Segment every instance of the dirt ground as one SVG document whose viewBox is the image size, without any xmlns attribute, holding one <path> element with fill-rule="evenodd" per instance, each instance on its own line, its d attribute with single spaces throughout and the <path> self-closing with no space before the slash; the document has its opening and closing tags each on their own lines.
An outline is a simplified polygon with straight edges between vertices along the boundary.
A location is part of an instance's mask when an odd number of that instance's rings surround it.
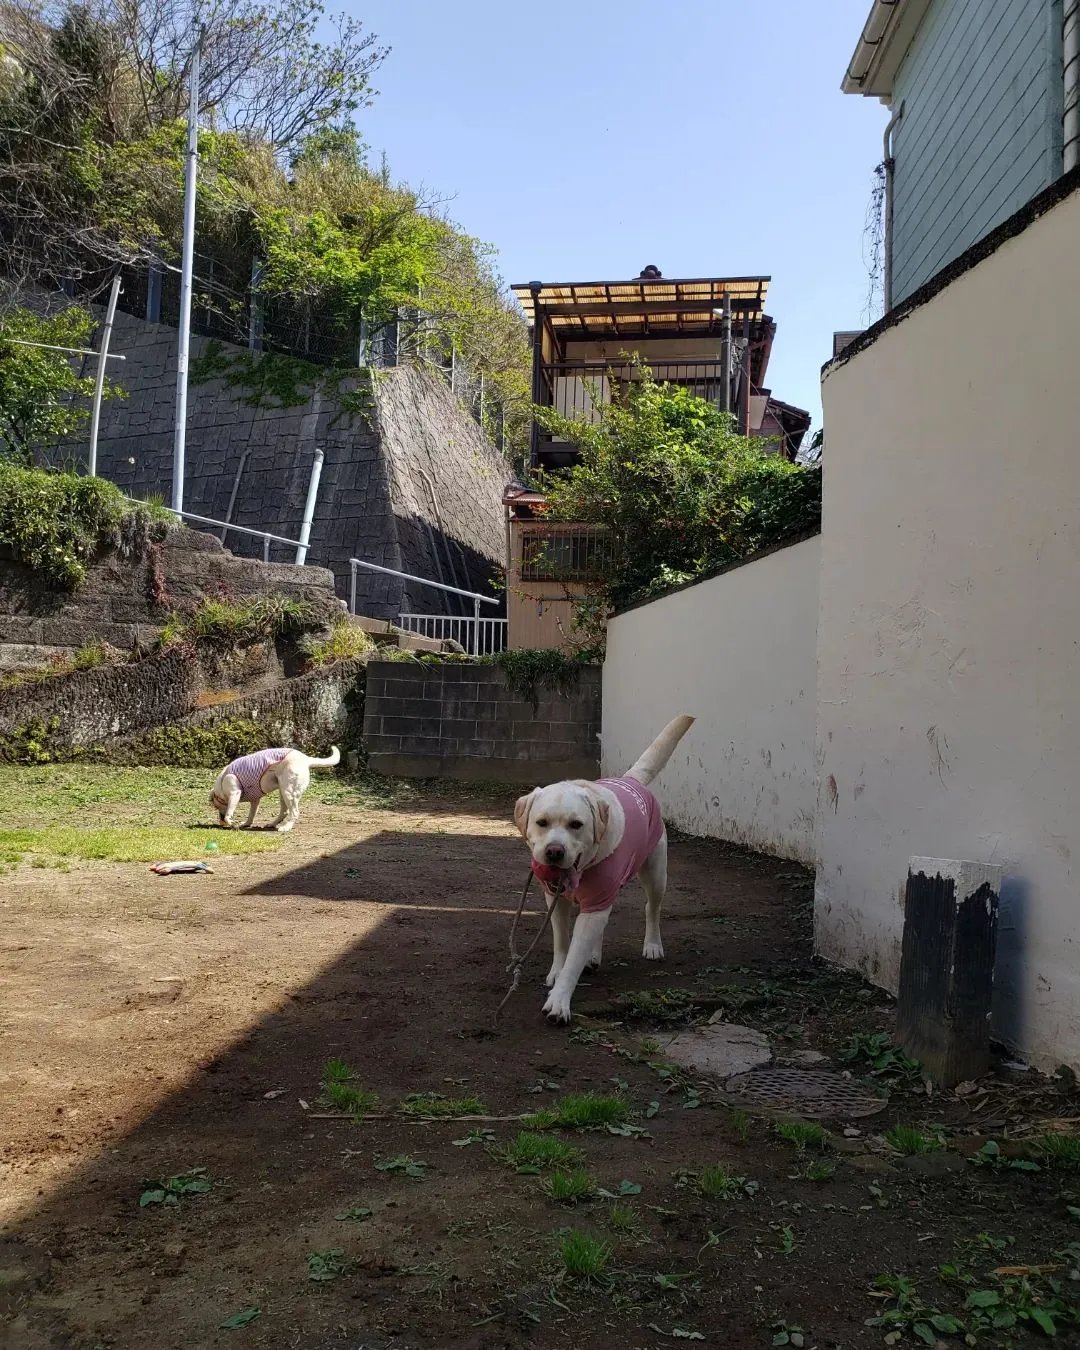
<svg viewBox="0 0 1080 1350">
<path fill-rule="evenodd" d="M 301 827 L 275 852 L 217 858 L 214 876 L 152 877 L 146 864 L 74 863 L 68 873 L 21 863 L 0 884 L 0 1344 L 17 1350 L 247 1346 L 335 1350 L 531 1347 L 878 1346 L 894 1330 L 909 1344 L 1021 1345 L 1044 1335 L 1031 1311 L 1052 1309 L 1058 1339 L 1069 1339 L 1080 1237 L 1080 1178 L 1051 1165 L 1012 1166 L 1008 1142 L 1040 1119 L 1077 1114 L 1072 1084 L 1001 1071 L 972 1091 L 928 1100 L 905 1078 L 880 1116 L 828 1122 L 831 1147 L 801 1154 L 775 1132 L 774 1119 L 710 1101 L 710 1087 L 667 1072 L 651 1042 L 659 1018 L 706 1017 L 716 1010 L 768 1032 L 775 1046 L 836 1053 L 851 1035 L 889 1029 L 888 999 L 811 962 L 809 878 L 795 867 L 705 841 L 674 839 L 663 927 L 668 958 L 661 968 L 641 960 L 641 893 L 630 887 L 610 926 L 604 968 L 579 988 L 576 1028 L 552 1029 L 539 1016 L 547 954 L 538 955 L 496 1029 L 491 1016 L 504 992 L 507 930 L 526 870 L 526 853 L 509 823 L 509 797 L 431 792 L 402 806 L 379 809 L 346 791 L 307 801 Z M 566 1208 L 499 1156 L 521 1122 L 414 1121 L 397 1110 L 409 1093 L 477 1096 L 490 1117 L 515 1117 L 586 1090 L 623 1096 L 634 1110 L 627 1132 L 575 1131 L 571 1137 L 606 1196 Z M 380 1100 L 367 1120 L 329 1119 L 320 1086 L 327 1061 L 337 1058 Z M 607 1267 L 592 1281 L 565 1274 L 557 1250 L 564 1231 L 576 1228 L 611 1245 Z M 902 1158 L 878 1137 L 898 1121 L 946 1124 L 950 1148 Z M 139 1205 L 146 1184 L 200 1168 L 211 1185 L 168 1204 Z M 715 1162 L 749 1182 L 733 1200 L 702 1196 L 693 1174 Z M 1001 1154 L 971 1156 L 990 1138 L 1005 1141 Z M 893 1324 L 865 1325 L 894 1308 Z"/>
</svg>

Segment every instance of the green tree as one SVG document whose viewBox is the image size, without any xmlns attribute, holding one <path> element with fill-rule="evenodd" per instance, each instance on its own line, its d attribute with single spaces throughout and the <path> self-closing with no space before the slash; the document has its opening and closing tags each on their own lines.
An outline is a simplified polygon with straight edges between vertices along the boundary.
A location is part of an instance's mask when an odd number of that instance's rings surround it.
<svg viewBox="0 0 1080 1350">
<path fill-rule="evenodd" d="M 623 604 L 743 557 L 799 529 L 817 524 L 820 519 L 820 472 L 791 464 L 760 438 L 744 437 L 735 430 L 732 417 L 681 387 L 657 383 L 645 367 L 637 367 L 638 378 L 610 404 L 597 406 L 595 423 L 565 418 L 550 409 L 536 410 L 541 423 L 580 451 L 580 460 L 569 472 L 546 475 L 541 485 L 547 496 L 549 518 L 603 526 L 606 532 L 605 577 L 583 607 L 588 613 Z"/>
<path fill-rule="evenodd" d="M 59 351 L 23 344 L 30 342 L 57 347 L 87 347 L 95 324 L 90 314 L 83 309 L 73 307 L 46 319 L 25 308 L 16 309 L 0 320 L 0 455 L 30 465 L 34 450 L 74 436 L 88 420 L 95 375 L 77 376 L 70 357 Z M 124 393 L 116 384 L 106 378 L 103 396 L 111 398 Z"/>
</svg>

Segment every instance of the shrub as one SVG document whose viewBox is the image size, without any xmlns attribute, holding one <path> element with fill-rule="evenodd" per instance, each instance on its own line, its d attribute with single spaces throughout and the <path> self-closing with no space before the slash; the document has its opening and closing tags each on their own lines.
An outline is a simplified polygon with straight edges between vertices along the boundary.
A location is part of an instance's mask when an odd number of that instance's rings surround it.
<svg viewBox="0 0 1080 1350">
<path fill-rule="evenodd" d="M 792 465 L 760 438 L 741 436 L 731 416 L 683 388 L 654 381 L 647 367 L 641 366 L 627 393 L 609 404 L 598 404 L 593 422 L 564 417 L 551 408 L 536 410 L 542 425 L 580 450 L 580 461 L 571 469 L 544 482 L 548 518 L 603 527 L 606 544 L 606 567 L 591 589 L 599 608 L 621 605 L 669 584 L 678 584 L 715 567 L 743 558 L 796 532 L 821 523 L 821 471 Z"/>
<path fill-rule="evenodd" d="M 375 643 L 363 629 L 342 615 L 335 619 L 330 635 L 323 637 L 310 639 L 301 644 L 311 666 L 317 668 L 337 662 L 367 656 L 375 650 Z"/>
<path fill-rule="evenodd" d="M 102 479 L 22 467 L 0 459 L 0 543 L 7 546 L 16 560 L 38 572 L 51 584 L 73 591 L 85 580 L 87 566 L 111 547 L 126 557 L 143 553 L 152 541 L 162 537 L 175 519 L 154 504 L 131 504 L 115 486 Z"/>
</svg>

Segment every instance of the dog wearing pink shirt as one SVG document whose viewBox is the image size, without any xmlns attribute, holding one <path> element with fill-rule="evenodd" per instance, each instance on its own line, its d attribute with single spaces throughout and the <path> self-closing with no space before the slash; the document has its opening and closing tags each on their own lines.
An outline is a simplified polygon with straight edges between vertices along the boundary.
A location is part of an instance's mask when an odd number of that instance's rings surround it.
<svg viewBox="0 0 1080 1350">
<path fill-rule="evenodd" d="M 298 750 L 286 747 L 265 749 L 236 759 L 221 771 L 210 794 L 210 803 L 217 812 L 221 826 L 232 829 L 234 813 L 241 802 L 247 802 L 249 809 L 247 820 L 239 829 L 249 829 L 253 826 L 262 798 L 276 790 L 279 795 L 279 814 L 270 827 L 280 833 L 290 832 L 299 819 L 300 800 L 310 783 L 310 769 L 335 767 L 340 761 L 339 749 L 334 745 L 328 758 L 313 758 Z"/>
<path fill-rule="evenodd" d="M 658 802 L 647 786 L 658 775 L 695 719 L 685 714 L 671 721 L 623 777 L 586 781 L 566 781 L 536 789 L 517 800 L 514 821 L 531 848 L 533 870 L 544 885 L 548 906 L 552 908 L 553 962 L 545 982 L 550 992 L 542 1011 L 555 1022 L 566 1023 L 571 1019 L 570 1002 L 583 970 L 600 966 L 604 933 L 614 900 L 625 883 L 639 875 L 646 895 L 646 927 L 643 951 L 644 958 L 657 961 L 664 956 L 658 919 L 667 881 L 667 839 Z M 575 902 L 580 910 L 571 932 L 572 906 Z M 561 893 L 553 896 L 561 881 Z"/>
</svg>

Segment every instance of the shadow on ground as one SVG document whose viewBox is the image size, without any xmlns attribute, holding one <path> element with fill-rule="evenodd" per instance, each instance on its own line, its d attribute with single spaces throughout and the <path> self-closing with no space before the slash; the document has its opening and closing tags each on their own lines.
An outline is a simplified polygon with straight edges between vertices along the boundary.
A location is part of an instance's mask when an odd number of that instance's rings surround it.
<svg viewBox="0 0 1080 1350">
<path fill-rule="evenodd" d="M 649 1071 L 617 1061 L 602 1046 L 576 1043 L 539 1019 L 546 956 L 538 958 L 496 1029 L 492 1016 L 504 992 L 508 921 L 528 862 L 517 838 L 444 833 L 391 830 L 236 891 L 236 921 L 246 903 L 269 899 L 295 922 L 294 942 L 330 902 L 386 909 L 369 931 L 214 1059 L 191 1063 L 189 1080 L 121 1138 L 103 1139 L 55 1195 L 42 1195 L 33 1213 L 4 1234 L 9 1271 L 28 1261 L 26 1276 L 0 1288 L 12 1350 L 247 1346 L 484 1347 L 534 1345 L 624 1346 L 639 1314 L 564 1293 L 565 1314 L 549 1297 L 552 1236 L 568 1216 L 543 1198 L 534 1178 L 517 1177 L 478 1146 L 454 1146 L 468 1124 L 415 1125 L 389 1113 L 410 1093 L 476 1094 L 494 1117 L 527 1111 L 550 1097 L 553 1084 L 584 1090 L 624 1075 L 637 1098 L 658 1092 Z M 669 960 L 662 972 L 640 959 L 642 895 L 629 887 L 608 930 L 607 964 L 592 987 L 611 993 L 725 963 L 798 960 L 808 952 L 789 922 L 791 905 L 774 881 L 778 864 L 700 841 L 672 845 L 671 882 L 664 921 Z M 672 1174 L 718 1128 L 714 1113 L 674 1115 L 657 1143 L 590 1136 L 589 1163 L 614 1186 L 628 1173 L 667 1188 Z M 386 1105 L 364 1124 L 319 1118 L 320 1075 L 330 1057 L 343 1058 Z M 206 1168 L 214 1189 L 170 1208 L 138 1206 L 142 1182 L 194 1168 Z M 326 1282 L 309 1279 L 309 1252 L 342 1251 L 347 1273 Z M 404 1153 L 427 1162 L 423 1183 L 374 1165 Z M 237 921 L 231 959 L 259 976 Z M 222 1321 L 245 1307 L 261 1310 L 244 1330 L 221 1330 Z M 366 1223 L 334 1218 L 358 1204 L 373 1213 Z M 698 1224 L 687 1230 L 687 1261 L 701 1240 Z M 140 1054 L 136 1029 L 116 1053 Z M 63 1120 L 45 1148 L 66 1148 Z M 495 1123 L 500 1140 L 517 1126 Z"/>
</svg>

